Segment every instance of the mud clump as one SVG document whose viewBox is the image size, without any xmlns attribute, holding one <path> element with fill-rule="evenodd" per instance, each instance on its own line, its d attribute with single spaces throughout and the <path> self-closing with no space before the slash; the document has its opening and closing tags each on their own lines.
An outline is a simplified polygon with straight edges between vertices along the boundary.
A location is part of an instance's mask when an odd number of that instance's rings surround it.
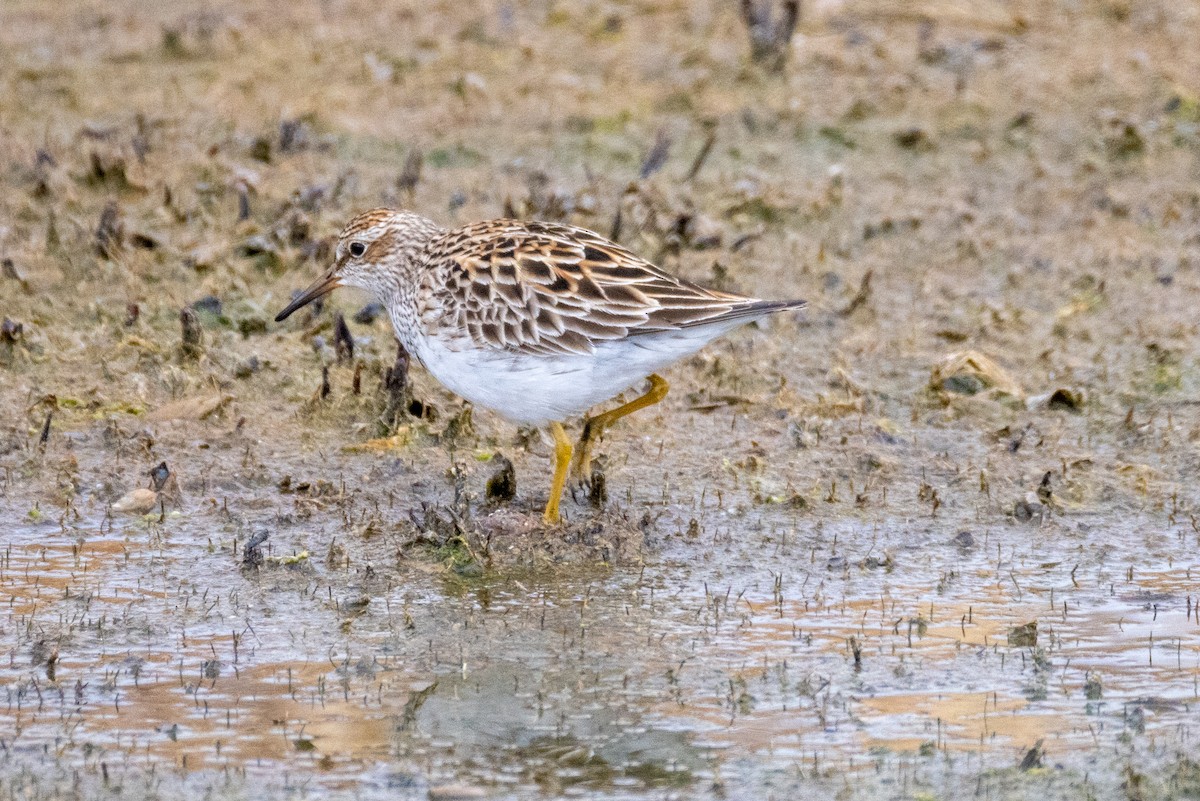
<svg viewBox="0 0 1200 801">
<path fill-rule="evenodd" d="M 641 565 L 652 546 L 653 525 L 648 516 L 636 522 L 619 512 L 607 511 L 593 513 L 555 525 L 546 524 L 540 513 L 504 506 L 470 518 L 451 509 L 426 505 L 411 515 L 411 520 L 403 526 L 401 557 L 440 562 L 462 576 L 482 576 L 486 571 L 519 568 L 544 568 L 556 565 Z"/>
<path fill-rule="evenodd" d="M 628 565 L 640 565 L 647 553 L 649 522 L 635 523 L 621 513 L 602 512 L 589 515 L 555 526 L 544 523 L 540 514 L 529 513 L 502 507 L 478 519 L 476 536 L 478 543 L 486 544 L 490 562 L 496 566 L 518 566 L 535 567 L 540 565 L 575 563 L 579 564 L 598 563 Z"/>
</svg>

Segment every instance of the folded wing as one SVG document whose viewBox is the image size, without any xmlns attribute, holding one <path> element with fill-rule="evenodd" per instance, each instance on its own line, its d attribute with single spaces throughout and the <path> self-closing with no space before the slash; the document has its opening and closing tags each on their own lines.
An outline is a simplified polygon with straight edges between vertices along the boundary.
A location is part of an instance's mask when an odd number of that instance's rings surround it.
<svg viewBox="0 0 1200 801">
<path fill-rule="evenodd" d="M 445 288 L 438 295 L 441 324 L 466 332 L 477 346 L 544 354 L 589 354 L 599 342 L 758 316 L 781 309 L 803 305 L 803 301 L 769 302 L 700 287 L 670 275 L 614 243 L 586 229 L 550 223 L 497 220 L 470 225 L 448 233 L 431 251 L 430 277 L 440 272 Z"/>
</svg>

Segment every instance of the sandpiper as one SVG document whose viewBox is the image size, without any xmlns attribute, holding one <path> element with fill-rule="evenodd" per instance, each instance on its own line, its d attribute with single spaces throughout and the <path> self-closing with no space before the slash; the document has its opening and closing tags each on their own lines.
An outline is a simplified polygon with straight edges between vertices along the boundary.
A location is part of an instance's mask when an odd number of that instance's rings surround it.
<svg viewBox="0 0 1200 801">
<path fill-rule="evenodd" d="M 422 216 L 405 210 L 375 209 L 354 217 L 340 234 L 331 267 L 276 316 L 276 322 L 343 284 L 367 290 L 386 306 L 399 342 L 443 385 L 469 401 L 524 425 L 549 426 L 555 441 L 555 468 L 543 519 L 558 523 L 560 499 L 569 470 L 576 481 L 589 481 L 592 445 L 615 420 L 663 400 L 669 385 L 657 372 L 735 327 L 783 310 L 801 308 L 804 300 L 768 301 L 704 288 L 673 276 L 595 232 L 557 223 L 503 219 L 480 222 L 449 230 Z M 578 443 L 574 448 L 561 423 L 645 379 L 651 384 L 643 396 L 586 420 Z"/>
</svg>

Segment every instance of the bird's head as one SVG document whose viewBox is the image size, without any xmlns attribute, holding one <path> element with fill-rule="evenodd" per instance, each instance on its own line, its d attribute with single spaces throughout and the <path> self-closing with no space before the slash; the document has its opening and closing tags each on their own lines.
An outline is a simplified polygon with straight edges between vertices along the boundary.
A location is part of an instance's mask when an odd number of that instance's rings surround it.
<svg viewBox="0 0 1200 801">
<path fill-rule="evenodd" d="M 441 230 L 435 223 L 412 212 L 381 208 L 365 212 L 352 219 L 340 233 L 335 248 L 333 262 L 320 277 L 292 300 L 275 318 L 276 322 L 282 321 L 296 311 L 340 286 L 363 288 L 385 302 L 405 276 L 413 257 Z"/>
</svg>

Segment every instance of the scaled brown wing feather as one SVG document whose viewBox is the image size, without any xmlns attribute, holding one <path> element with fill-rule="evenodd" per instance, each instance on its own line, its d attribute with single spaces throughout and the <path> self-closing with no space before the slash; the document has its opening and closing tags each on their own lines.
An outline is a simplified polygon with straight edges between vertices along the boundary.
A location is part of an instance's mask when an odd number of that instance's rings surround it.
<svg viewBox="0 0 1200 801">
<path fill-rule="evenodd" d="M 430 261 L 444 264 L 451 274 L 446 277 L 450 290 L 442 295 L 444 323 L 467 332 L 476 345 L 543 354 L 591 353 L 596 343 L 665 330 L 672 330 L 760 312 L 764 305 L 754 299 L 703 288 L 675 278 L 598 234 L 583 229 L 551 223 L 498 220 L 466 226 L 448 234 L 434 249 Z"/>
</svg>

